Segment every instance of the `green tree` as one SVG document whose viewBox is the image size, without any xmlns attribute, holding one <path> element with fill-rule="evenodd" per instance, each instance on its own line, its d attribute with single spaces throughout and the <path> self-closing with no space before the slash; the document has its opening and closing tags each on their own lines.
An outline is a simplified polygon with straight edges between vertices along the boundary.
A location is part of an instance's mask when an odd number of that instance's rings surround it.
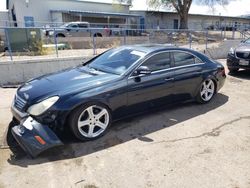
<svg viewBox="0 0 250 188">
<path fill-rule="evenodd" d="M 188 29 L 188 15 L 191 5 L 195 0 L 147 0 L 147 2 L 149 6 L 158 7 L 162 6 L 171 8 L 176 10 L 180 18 L 180 24 L 179 29 Z M 203 5 L 208 6 L 212 8 L 217 4 L 219 4 L 223 6 L 229 3 L 229 1 L 233 1 L 231 0 L 201 0 L 196 2 Z"/>
</svg>

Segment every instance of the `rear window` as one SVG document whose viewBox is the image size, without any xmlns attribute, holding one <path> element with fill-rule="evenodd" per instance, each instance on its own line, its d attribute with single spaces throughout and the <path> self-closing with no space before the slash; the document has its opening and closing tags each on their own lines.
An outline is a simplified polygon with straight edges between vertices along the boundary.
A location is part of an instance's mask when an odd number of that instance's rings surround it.
<svg viewBox="0 0 250 188">
<path fill-rule="evenodd" d="M 173 53 L 175 64 L 176 67 L 181 66 L 189 65 L 194 64 L 195 64 L 195 57 L 192 55 L 188 53 L 182 52 L 175 52 Z"/>
</svg>

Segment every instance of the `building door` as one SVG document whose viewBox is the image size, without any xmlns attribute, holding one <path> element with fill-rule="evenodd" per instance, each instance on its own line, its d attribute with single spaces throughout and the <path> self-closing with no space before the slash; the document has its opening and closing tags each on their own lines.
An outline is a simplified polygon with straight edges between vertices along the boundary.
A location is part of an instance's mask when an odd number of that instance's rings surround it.
<svg viewBox="0 0 250 188">
<path fill-rule="evenodd" d="M 142 17 L 140 19 L 140 27 L 141 31 L 144 31 L 145 27 L 145 19 L 146 18 Z"/>
<path fill-rule="evenodd" d="M 179 24 L 179 20 L 178 19 L 174 19 L 173 22 L 173 27 L 174 25 L 173 29 L 178 29 Z"/>
</svg>

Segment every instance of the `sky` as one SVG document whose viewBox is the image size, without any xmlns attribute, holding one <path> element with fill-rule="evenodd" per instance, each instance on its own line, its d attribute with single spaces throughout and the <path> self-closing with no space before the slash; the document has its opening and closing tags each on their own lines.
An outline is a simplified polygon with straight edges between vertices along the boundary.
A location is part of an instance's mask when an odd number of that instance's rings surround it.
<svg viewBox="0 0 250 188">
<path fill-rule="evenodd" d="M 203 6 L 193 3 L 190 9 L 190 13 L 197 14 L 205 14 L 214 15 L 233 16 L 238 16 L 248 14 L 250 14 L 250 0 L 235 0 L 228 3 L 230 4 L 223 7 L 221 6 L 215 6 L 214 11 L 210 10 L 212 9 L 208 7 L 203 5 Z M 150 7 L 147 7 L 146 0 L 133 0 L 133 3 L 132 10 L 146 10 Z M 0 11 L 4 10 L 7 8 L 5 6 L 6 0 L 0 0 Z M 112 2 L 112 0 L 111 0 L 95 0 L 93 1 Z"/>
<path fill-rule="evenodd" d="M 234 0 L 236 1 L 232 1 L 227 5 L 223 7 L 223 6 L 216 5 L 214 8 L 214 11 L 210 8 L 208 6 L 200 5 L 193 3 L 191 6 L 189 13 L 196 14 L 205 14 L 214 15 L 233 16 L 238 16 L 243 15 L 250 14 L 250 0 Z M 132 9 L 134 10 L 138 10 L 142 9 L 147 10 L 146 0 L 134 0 Z"/>
</svg>

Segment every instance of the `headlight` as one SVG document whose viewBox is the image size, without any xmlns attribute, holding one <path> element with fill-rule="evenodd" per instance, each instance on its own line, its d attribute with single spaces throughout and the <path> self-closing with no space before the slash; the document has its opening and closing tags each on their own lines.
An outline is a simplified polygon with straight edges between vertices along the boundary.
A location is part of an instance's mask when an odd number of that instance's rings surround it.
<svg viewBox="0 0 250 188">
<path fill-rule="evenodd" d="M 230 54 L 234 55 L 235 51 L 234 48 L 230 48 L 229 54 Z"/>
<path fill-rule="evenodd" d="M 59 98 L 58 96 L 56 96 L 46 99 L 39 103 L 33 105 L 28 108 L 27 112 L 32 115 L 35 115 L 36 116 L 41 114 L 51 107 L 52 105 L 56 103 Z"/>
</svg>

